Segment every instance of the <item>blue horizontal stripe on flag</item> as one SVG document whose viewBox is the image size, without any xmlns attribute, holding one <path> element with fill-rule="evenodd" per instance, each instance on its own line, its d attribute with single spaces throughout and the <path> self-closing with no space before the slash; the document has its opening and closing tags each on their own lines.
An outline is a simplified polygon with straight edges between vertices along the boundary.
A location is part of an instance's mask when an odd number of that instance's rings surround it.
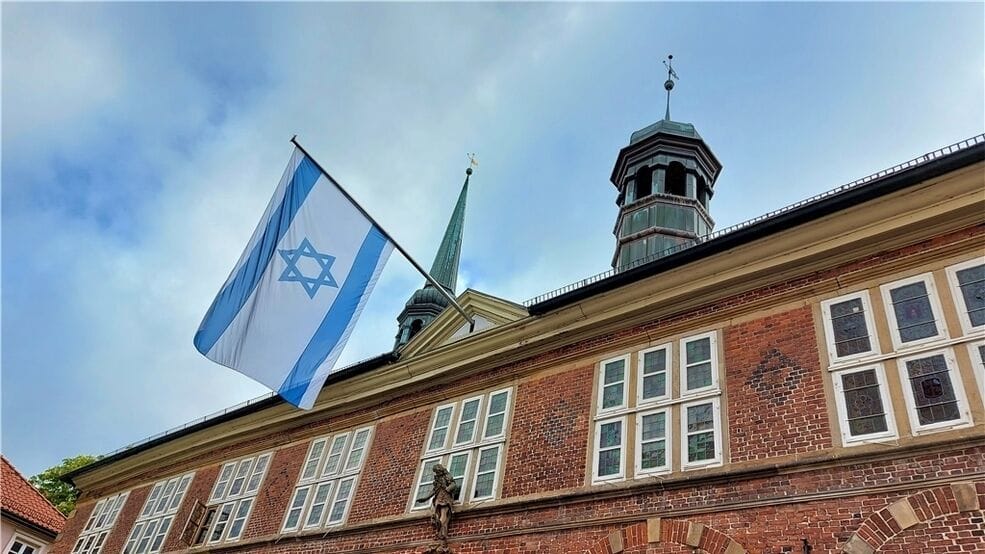
<svg viewBox="0 0 985 554">
<path fill-rule="evenodd" d="M 197 350 L 207 356 L 209 352 L 235 318 L 255 289 L 275 252 L 277 245 L 290 227 L 294 218 L 321 174 L 320 170 L 308 157 L 304 155 L 292 176 L 281 203 L 270 217 L 260 239 L 236 275 L 220 292 L 212 304 L 195 336 L 194 343 Z"/>
<path fill-rule="evenodd" d="M 340 340 L 352 320 L 369 283 L 372 278 L 387 241 L 381 230 L 373 225 L 360 247 L 348 276 L 328 312 L 277 393 L 294 406 L 299 405 L 315 372 Z"/>
</svg>

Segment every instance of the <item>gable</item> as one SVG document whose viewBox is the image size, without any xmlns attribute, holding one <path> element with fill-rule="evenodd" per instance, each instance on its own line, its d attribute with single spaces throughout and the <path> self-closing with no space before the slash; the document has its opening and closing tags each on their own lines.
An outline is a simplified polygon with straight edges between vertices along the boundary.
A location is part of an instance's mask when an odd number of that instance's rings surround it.
<svg viewBox="0 0 985 554">
<path fill-rule="evenodd" d="M 475 327 L 470 331 L 469 324 L 454 307 L 446 309 L 433 321 L 403 347 L 400 352 L 402 359 L 406 359 L 506 323 L 528 317 L 527 309 L 521 305 L 467 288 L 457 299 L 462 309 L 474 319 Z"/>
</svg>

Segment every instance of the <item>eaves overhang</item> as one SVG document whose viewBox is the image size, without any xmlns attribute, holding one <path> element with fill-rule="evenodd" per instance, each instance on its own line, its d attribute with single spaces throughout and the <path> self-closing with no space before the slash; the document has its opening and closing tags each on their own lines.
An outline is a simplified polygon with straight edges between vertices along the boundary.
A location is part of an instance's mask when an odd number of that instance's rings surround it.
<svg viewBox="0 0 985 554">
<path fill-rule="evenodd" d="M 62 475 L 61 480 L 75 485 L 74 479 L 81 475 L 117 462 L 171 441 L 226 422 L 286 403 L 281 397 L 276 395 L 246 405 L 222 414 L 144 442 L 102 458 L 92 463 Z M 394 352 L 388 352 L 346 367 L 339 371 L 329 375 L 323 387 L 346 380 L 396 362 L 399 356 Z"/>
</svg>

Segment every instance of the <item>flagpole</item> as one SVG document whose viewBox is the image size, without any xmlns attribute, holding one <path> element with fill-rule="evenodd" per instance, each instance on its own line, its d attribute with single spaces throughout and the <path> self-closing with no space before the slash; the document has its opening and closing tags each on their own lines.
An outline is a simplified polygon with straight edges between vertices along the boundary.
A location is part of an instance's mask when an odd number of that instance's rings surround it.
<svg viewBox="0 0 985 554">
<path fill-rule="evenodd" d="M 412 256 L 401 246 L 394 239 L 344 188 L 337 180 L 333 178 L 303 146 L 296 139 L 298 135 L 294 135 L 290 141 L 306 156 L 314 163 L 317 168 L 329 178 L 346 198 L 389 240 L 405 259 L 409 261 L 425 278 L 431 284 L 445 297 L 470 325 L 470 332 L 474 331 L 475 325 L 474 321 L 440 283 L 435 280 Z"/>
</svg>

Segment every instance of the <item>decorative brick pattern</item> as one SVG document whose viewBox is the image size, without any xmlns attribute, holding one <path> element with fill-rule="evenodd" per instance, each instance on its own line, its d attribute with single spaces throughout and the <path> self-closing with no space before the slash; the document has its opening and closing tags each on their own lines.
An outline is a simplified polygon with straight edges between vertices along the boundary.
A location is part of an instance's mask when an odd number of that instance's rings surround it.
<svg viewBox="0 0 985 554">
<path fill-rule="evenodd" d="M 272 459 L 265 478 L 256 497 L 254 506 L 244 533 L 244 539 L 278 533 L 282 525 L 284 516 L 298 478 L 308 447 L 308 443 L 302 443 L 277 451 Z"/>
<path fill-rule="evenodd" d="M 189 546 L 181 543 L 181 537 L 193 508 L 197 502 L 208 504 L 208 499 L 219 473 L 219 465 L 202 468 L 198 470 L 183 499 L 169 531 L 162 549 L 166 552 Z"/>
<path fill-rule="evenodd" d="M 510 439 L 508 443 L 502 495 L 504 498 L 580 486 L 584 483 L 586 474 L 586 456 L 593 389 L 593 366 L 586 366 L 521 384 L 517 388 Z"/>
<path fill-rule="evenodd" d="M 76 504 L 75 510 L 70 514 L 63 527 L 62 531 L 50 546 L 49 554 L 65 554 L 71 551 L 74 546 L 77 539 L 92 513 L 96 503 L 95 498 L 88 501 L 82 501 Z"/>
<path fill-rule="evenodd" d="M 737 462 L 816 451 L 832 447 L 831 432 L 827 415 L 814 321 L 810 307 L 804 307 L 725 328 L 724 341 L 727 397 L 728 401 L 727 420 L 731 461 Z"/>
<path fill-rule="evenodd" d="M 348 519 L 349 524 L 405 513 L 409 502 L 431 414 L 431 410 L 419 410 L 408 415 L 381 422 L 376 427 L 372 443 L 359 482 Z"/>
</svg>

